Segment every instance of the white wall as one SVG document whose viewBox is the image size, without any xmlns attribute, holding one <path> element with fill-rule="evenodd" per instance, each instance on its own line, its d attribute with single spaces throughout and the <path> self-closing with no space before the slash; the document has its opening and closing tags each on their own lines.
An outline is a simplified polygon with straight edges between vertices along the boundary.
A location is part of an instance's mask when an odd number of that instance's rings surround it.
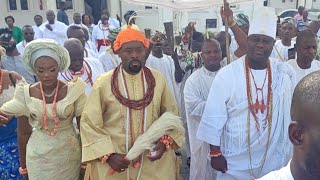
<svg viewBox="0 0 320 180">
<path fill-rule="evenodd" d="M 270 0 L 269 2 L 269 6 L 272 7 L 274 7 L 276 9 L 276 13 L 278 13 L 287 9 L 296 9 L 296 1 L 298 0 L 285 0 L 285 2 L 284 2 L 281 0 Z"/>
<path fill-rule="evenodd" d="M 36 0 L 29 0 L 29 10 L 21 11 L 23 10 L 10 11 L 8 7 L 9 7 L 8 2 L 7 0 L 0 0 L 2 1 L 6 1 L 1 3 L 0 8 L 0 27 L 7 27 L 6 23 L 5 22 L 4 17 L 11 15 L 15 18 L 15 26 L 19 26 L 21 27 L 28 24 L 30 25 L 34 25 L 34 21 L 33 20 L 34 16 L 38 14 L 42 16 L 44 21 L 46 21 L 46 17 L 45 15 L 47 10 L 54 10 L 55 12 L 59 11 L 56 8 L 56 0 L 43 0 L 43 10 L 40 10 L 40 1 Z M 73 5 L 74 9 L 72 10 L 68 10 L 67 12 L 69 19 L 69 23 L 73 23 L 73 15 L 76 11 L 77 12 L 81 14 L 85 13 L 84 8 L 84 1 L 82 0 L 73 0 Z M 17 0 L 18 9 L 20 5 L 19 4 L 20 2 L 21 1 Z"/>
</svg>

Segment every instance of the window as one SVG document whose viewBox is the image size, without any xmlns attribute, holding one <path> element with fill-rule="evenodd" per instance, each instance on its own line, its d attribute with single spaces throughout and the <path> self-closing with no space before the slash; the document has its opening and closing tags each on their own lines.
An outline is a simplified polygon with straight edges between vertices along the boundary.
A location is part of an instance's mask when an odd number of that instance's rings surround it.
<svg viewBox="0 0 320 180">
<path fill-rule="evenodd" d="M 16 0 L 9 0 L 9 9 L 12 10 L 17 10 L 17 5 Z"/>
<path fill-rule="evenodd" d="M 71 0 L 65 0 L 64 3 L 65 1 L 66 9 L 73 9 L 73 1 Z M 56 3 L 57 9 L 60 9 L 60 2 L 62 2 L 62 0 L 56 0 Z"/>
<path fill-rule="evenodd" d="M 9 0 L 8 3 L 9 6 L 8 7 L 10 11 L 15 10 L 29 10 L 29 9 L 28 6 L 29 8 L 28 0 L 19 0 L 18 2 L 20 2 L 20 4 L 17 4 L 17 1 L 18 0 Z"/>
<path fill-rule="evenodd" d="M 28 10 L 28 0 L 20 0 L 21 8 L 21 10 Z"/>
</svg>

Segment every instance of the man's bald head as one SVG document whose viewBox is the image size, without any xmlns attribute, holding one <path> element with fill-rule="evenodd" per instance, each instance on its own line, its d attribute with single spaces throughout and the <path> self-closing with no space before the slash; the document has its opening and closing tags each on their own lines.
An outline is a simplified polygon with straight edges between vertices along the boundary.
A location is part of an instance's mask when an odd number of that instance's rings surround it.
<svg viewBox="0 0 320 180">
<path fill-rule="evenodd" d="M 53 24 L 55 19 L 55 14 L 53 10 L 48 10 L 46 13 L 46 17 L 50 24 Z"/>
<path fill-rule="evenodd" d="M 220 45 L 219 41 L 217 41 L 217 40 L 213 38 L 208 38 L 210 39 L 205 39 L 202 44 L 201 49 L 202 52 L 204 48 L 205 47 L 209 45 L 213 45 L 218 47 L 221 48 Z"/>
<path fill-rule="evenodd" d="M 80 40 L 79 40 L 75 38 L 70 38 L 65 41 L 64 46 L 68 51 L 70 56 L 71 63 L 69 69 L 76 72 L 81 70 L 83 66 L 84 56 L 84 48 Z"/>
<path fill-rule="evenodd" d="M 295 171 L 295 175 L 299 174 L 300 176 L 306 179 L 318 180 L 320 176 L 320 158 L 318 158 L 320 151 L 320 90 L 320 70 L 310 74 L 301 80 L 296 87 L 293 96 L 291 110 L 291 115 L 292 121 L 289 127 L 289 136 L 290 140 L 294 146 L 294 153 L 291 166 Z"/>
<path fill-rule="evenodd" d="M 83 53 L 83 47 L 81 41 L 75 38 L 69 38 L 71 39 L 67 39 L 64 44 L 64 46 L 69 52 L 69 50 L 78 49 L 82 50 Z"/>
<path fill-rule="evenodd" d="M 316 72 L 310 74 L 301 80 L 297 85 L 294 91 L 293 97 L 292 99 L 291 112 L 292 120 L 295 121 L 299 122 L 304 123 L 310 120 L 311 119 L 306 119 L 302 118 L 303 114 L 306 114 L 300 110 L 302 109 L 300 108 L 307 108 L 310 110 L 319 111 L 320 107 L 320 71 L 316 71 Z M 320 125 L 320 111 L 319 114 L 319 120 L 318 124 Z"/>
</svg>

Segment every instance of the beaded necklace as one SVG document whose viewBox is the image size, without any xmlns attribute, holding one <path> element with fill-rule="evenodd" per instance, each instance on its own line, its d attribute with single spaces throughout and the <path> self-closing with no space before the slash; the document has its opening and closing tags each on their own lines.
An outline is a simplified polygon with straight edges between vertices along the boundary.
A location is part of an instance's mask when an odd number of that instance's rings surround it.
<svg viewBox="0 0 320 180">
<path fill-rule="evenodd" d="M 84 60 L 84 65 L 82 69 L 80 71 L 76 72 L 68 70 L 67 72 L 63 73 L 61 73 L 62 77 L 67 81 L 69 82 L 70 81 L 75 77 L 73 76 L 80 76 L 84 74 L 85 73 L 86 73 L 88 77 L 86 78 L 88 79 L 84 80 L 88 85 L 89 82 L 92 87 L 93 85 L 92 74 L 92 70 L 90 66 L 87 61 Z"/>
<path fill-rule="evenodd" d="M 132 112 L 134 108 L 131 108 L 127 105 L 121 103 L 120 107 L 121 106 L 124 105 L 127 107 L 126 128 L 126 153 L 128 153 L 129 149 L 129 130 L 130 132 L 130 143 L 131 147 L 132 147 L 134 143 L 134 139 L 133 118 L 133 114 Z M 121 66 L 118 66 L 114 72 L 111 83 L 112 83 L 112 88 L 114 88 L 114 84 L 118 84 L 118 80 L 117 76 L 120 74 L 121 81 L 124 89 L 124 95 L 126 99 L 130 99 L 129 92 L 127 86 L 126 80 L 124 77 L 124 72 L 119 72 L 119 70 Z M 146 121 L 147 115 L 147 111 L 146 109 L 149 104 L 146 104 L 143 108 L 142 112 L 142 116 L 140 126 L 141 129 L 139 131 L 140 134 L 144 133 L 145 130 L 147 125 Z M 147 77 L 145 69 L 143 69 L 141 73 L 141 77 L 143 89 L 143 97 L 147 96 L 146 91 L 148 92 L 148 90 L 146 86 L 147 83 L 148 85 L 148 89 L 150 84 L 149 82 L 148 84 Z M 142 153 L 141 164 L 141 165 L 136 179 L 139 180 L 141 174 L 142 166 L 144 159 L 143 155 Z M 130 172 L 129 169 L 126 170 L 127 174 L 127 180 L 129 180 L 129 178 Z M 119 87 L 116 85 L 117 86 L 117 90 L 119 91 Z M 121 97 L 122 96 L 120 92 L 114 92 L 116 93 L 120 93 Z M 151 71 L 148 68 L 147 72 L 149 70 L 151 74 Z M 138 110 L 142 110 L 140 109 L 135 109 Z M 117 83 L 113 82 L 116 81 Z M 117 75 L 114 74 L 117 73 Z M 153 77 L 152 73 L 151 75 Z M 115 94 L 114 95 L 117 97 Z"/>
<path fill-rule="evenodd" d="M 44 113 L 43 118 L 44 128 L 46 132 L 49 136 L 55 136 L 57 134 L 59 127 L 59 119 L 57 118 L 56 105 L 58 92 L 59 82 L 58 80 L 55 92 L 55 96 L 54 96 L 52 112 L 53 112 L 54 128 L 52 132 L 49 131 L 48 126 L 47 107 L 47 105 L 45 97 L 44 92 L 42 85 L 41 81 L 40 83 L 40 88 L 42 96 L 43 108 Z"/>
<path fill-rule="evenodd" d="M 255 123 L 257 130 L 260 135 L 260 127 L 257 116 L 256 114 L 258 110 L 262 111 L 263 110 L 262 106 L 263 102 L 258 104 L 257 103 L 253 104 L 251 88 L 251 84 L 249 72 L 251 71 L 249 66 L 249 62 L 246 56 L 245 61 L 246 85 L 247 89 L 248 102 L 248 106 L 247 127 L 247 132 L 248 130 L 247 137 L 248 149 L 250 164 L 250 172 L 253 177 L 256 177 L 252 169 L 252 161 L 251 150 L 250 129 L 250 122 L 251 122 L 250 118 L 250 114 L 252 114 L 254 118 Z M 268 60 L 267 65 L 266 76 L 268 76 L 268 85 L 267 106 L 266 104 L 267 111 L 266 118 L 268 126 L 268 138 L 265 151 L 262 160 L 258 164 L 262 166 L 259 169 L 259 174 L 260 174 L 264 166 L 266 158 L 270 143 L 270 139 L 272 123 L 272 116 L 273 102 L 272 104 L 273 98 L 273 94 L 271 86 L 272 84 L 272 74 L 270 64 L 270 60 Z M 258 89 L 257 87 L 252 72 L 251 74 L 252 76 L 255 84 L 256 92 L 262 88 Z M 257 97 L 258 99 L 258 95 L 257 93 Z M 259 109 L 258 107 L 259 104 Z"/>
</svg>

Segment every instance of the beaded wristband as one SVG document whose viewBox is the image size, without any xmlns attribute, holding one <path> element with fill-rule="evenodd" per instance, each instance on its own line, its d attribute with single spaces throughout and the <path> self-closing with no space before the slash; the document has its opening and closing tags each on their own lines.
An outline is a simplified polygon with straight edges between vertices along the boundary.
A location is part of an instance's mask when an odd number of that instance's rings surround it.
<svg viewBox="0 0 320 180">
<path fill-rule="evenodd" d="M 161 142 L 165 145 L 167 150 L 170 149 L 170 148 L 172 144 L 171 137 L 167 135 L 165 135 L 160 138 L 160 142 Z"/>
<path fill-rule="evenodd" d="M 232 23 L 228 26 L 231 28 L 235 26 L 236 24 L 236 22 L 234 20 L 233 23 Z"/>
<path fill-rule="evenodd" d="M 19 173 L 22 175 L 28 174 L 27 168 L 25 168 L 19 167 Z"/>
<path fill-rule="evenodd" d="M 214 158 L 218 157 L 223 155 L 222 154 L 221 150 L 210 150 L 210 157 L 216 157 Z"/>
<path fill-rule="evenodd" d="M 99 158 L 99 160 L 100 160 L 102 164 L 106 164 L 107 161 L 111 154 L 106 154 L 108 155 L 105 155 Z"/>
</svg>

